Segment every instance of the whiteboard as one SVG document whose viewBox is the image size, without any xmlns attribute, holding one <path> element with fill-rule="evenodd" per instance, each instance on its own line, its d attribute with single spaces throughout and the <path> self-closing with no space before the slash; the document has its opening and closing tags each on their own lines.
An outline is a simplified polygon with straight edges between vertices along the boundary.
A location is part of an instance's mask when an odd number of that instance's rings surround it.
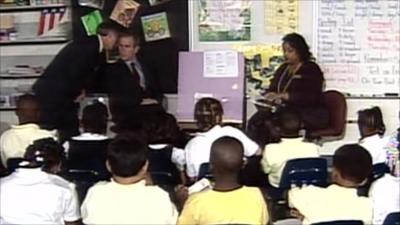
<svg viewBox="0 0 400 225">
<path fill-rule="evenodd" d="M 327 88 L 341 90 L 348 93 L 355 94 L 372 94 L 399 93 L 399 86 L 400 74 L 399 70 L 400 58 L 400 0 L 348 0 L 344 1 L 336 0 L 322 0 L 316 2 L 315 24 L 316 24 L 314 44 L 316 47 L 316 55 L 318 63 L 324 72 Z"/>
<path fill-rule="evenodd" d="M 400 77 L 399 66 L 400 62 L 399 37 L 399 16 L 400 12 L 399 0 L 317 0 L 313 1 L 299 0 L 298 32 L 304 36 L 324 73 L 326 81 L 326 89 L 334 89 L 351 94 L 357 95 L 364 94 L 368 95 L 390 93 L 399 93 Z M 265 3 L 270 0 L 251 0 L 251 37 L 250 41 L 230 42 L 199 42 L 198 20 L 199 0 L 189 1 L 189 33 L 190 51 L 197 51 L 227 49 L 233 49 L 236 44 L 248 45 L 255 44 L 281 44 L 281 40 L 284 34 L 266 34 L 264 21 Z M 384 32 L 384 37 L 379 37 L 379 32 Z M 382 23 L 385 29 L 378 28 Z M 391 47 L 386 51 L 387 46 Z M 362 11 L 363 15 L 357 11 Z"/>
</svg>

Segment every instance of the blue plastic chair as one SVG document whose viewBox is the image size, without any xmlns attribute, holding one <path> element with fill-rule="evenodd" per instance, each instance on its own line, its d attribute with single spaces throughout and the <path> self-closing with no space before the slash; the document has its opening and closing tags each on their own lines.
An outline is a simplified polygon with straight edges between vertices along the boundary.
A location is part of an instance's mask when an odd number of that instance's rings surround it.
<svg viewBox="0 0 400 225">
<path fill-rule="evenodd" d="M 171 173 L 163 171 L 153 171 L 155 172 L 150 172 L 151 177 L 154 185 L 175 185 L 177 184 L 176 181 Z"/>
<path fill-rule="evenodd" d="M 313 185 L 317 186 L 326 187 L 327 185 L 328 172 L 327 171 L 327 160 L 323 158 L 302 158 L 298 159 L 288 160 L 284 168 L 281 176 L 281 180 L 279 186 L 280 189 L 288 189 L 294 185 L 300 187 L 303 185 Z"/>
<path fill-rule="evenodd" d="M 371 181 L 374 181 L 384 176 L 384 174 L 389 173 L 390 171 L 389 167 L 384 163 L 376 163 L 378 164 L 374 164 L 372 169 L 372 173 L 370 177 Z"/>
<path fill-rule="evenodd" d="M 197 180 L 199 180 L 205 177 L 205 178 L 213 180 L 213 176 L 210 170 L 210 164 L 208 163 L 202 163 L 200 166 L 198 175 Z"/>
<path fill-rule="evenodd" d="M 387 215 L 383 223 L 383 225 L 400 225 L 400 212 L 393 212 L 395 213 L 391 213 Z"/>
<path fill-rule="evenodd" d="M 379 163 L 373 165 L 372 171 L 367 180 L 367 182 L 363 185 L 357 188 L 358 195 L 368 197 L 368 194 L 371 186 L 373 182 L 384 176 L 385 174 L 390 172 L 390 170 L 388 166 L 384 163 Z"/>
<path fill-rule="evenodd" d="M 272 187 L 268 187 L 267 190 L 270 200 L 279 204 L 287 204 L 284 196 L 286 191 L 290 189 L 293 186 L 301 187 L 303 185 L 313 185 L 322 187 L 326 187 L 327 185 L 328 174 L 327 169 L 327 160 L 323 158 L 301 158 L 297 159 L 288 160 L 282 172 L 279 188 Z"/>
<path fill-rule="evenodd" d="M 364 225 L 364 223 L 362 221 L 358 220 L 337 220 L 335 221 L 331 221 L 316 223 L 310 224 L 313 225 Z"/>
</svg>

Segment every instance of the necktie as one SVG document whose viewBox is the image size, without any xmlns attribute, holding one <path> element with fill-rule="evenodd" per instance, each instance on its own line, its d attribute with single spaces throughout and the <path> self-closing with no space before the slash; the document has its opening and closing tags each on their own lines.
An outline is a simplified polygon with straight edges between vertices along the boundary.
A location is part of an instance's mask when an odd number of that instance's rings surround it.
<svg viewBox="0 0 400 225">
<path fill-rule="evenodd" d="M 140 85 L 140 77 L 136 69 L 135 64 L 133 61 L 130 65 L 131 65 L 132 73 L 132 77 L 133 75 L 134 79 L 137 83 L 138 84 Z"/>
</svg>

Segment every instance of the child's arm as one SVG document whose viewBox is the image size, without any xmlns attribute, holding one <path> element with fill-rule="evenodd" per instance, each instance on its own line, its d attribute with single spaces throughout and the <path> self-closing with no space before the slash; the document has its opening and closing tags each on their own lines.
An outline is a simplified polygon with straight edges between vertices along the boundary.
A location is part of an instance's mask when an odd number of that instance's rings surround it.
<svg viewBox="0 0 400 225">
<path fill-rule="evenodd" d="M 177 185 L 174 189 L 177 203 L 177 207 L 178 209 L 182 209 L 184 204 L 186 201 L 189 195 L 188 192 L 188 188 L 186 186 L 182 185 Z"/>
</svg>

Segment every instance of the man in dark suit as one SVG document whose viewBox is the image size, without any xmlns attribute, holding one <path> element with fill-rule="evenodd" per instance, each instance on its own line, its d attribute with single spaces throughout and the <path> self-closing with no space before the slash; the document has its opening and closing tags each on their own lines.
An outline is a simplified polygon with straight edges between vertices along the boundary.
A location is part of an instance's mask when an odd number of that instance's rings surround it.
<svg viewBox="0 0 400 225">
<path fill-rule="evenodd" d="M 118 126 L 125 124 L 125 125 L 134 126 L 138 125 L 139 118 L 144 114 L 148 114 L 154 112 L 162 111 L 161 103 L 163 96 L 159 90 L 157 81 L 152 74 L 147 68 L 144 63 L 140 61 L 137 55 L 140 48 L 140 38 L 133 33 L 127 32 L 125 33 L 121 33 L 119 38 L 118 47 L 120 58 L 117 62 L 107 67 L 105 71 L 105 79 L 103 82 L 105 86 L 105 91 L 110 95 L 110 109 L 114 123 Z"/>
<path fill-rule="evenodd" d="M 56 56 L 33 86 L 33 90 L 42 105 L 41 126 L 47 129 L 58 129 L 61 142 L 73 136 L 79 134 L 79 119 L 78 121 L 79 98 L 87 87 L 98 66 L 103 63 L 105 64 L 105 55 L 102 50 L 108 50 L 113 48 L 118 38 L 118 29 L 114 24 L 108 23 L 104 23 L 98 26 L 98 35 L 81 40 L 74 40 L 66 45 Z"/>
</svg>

